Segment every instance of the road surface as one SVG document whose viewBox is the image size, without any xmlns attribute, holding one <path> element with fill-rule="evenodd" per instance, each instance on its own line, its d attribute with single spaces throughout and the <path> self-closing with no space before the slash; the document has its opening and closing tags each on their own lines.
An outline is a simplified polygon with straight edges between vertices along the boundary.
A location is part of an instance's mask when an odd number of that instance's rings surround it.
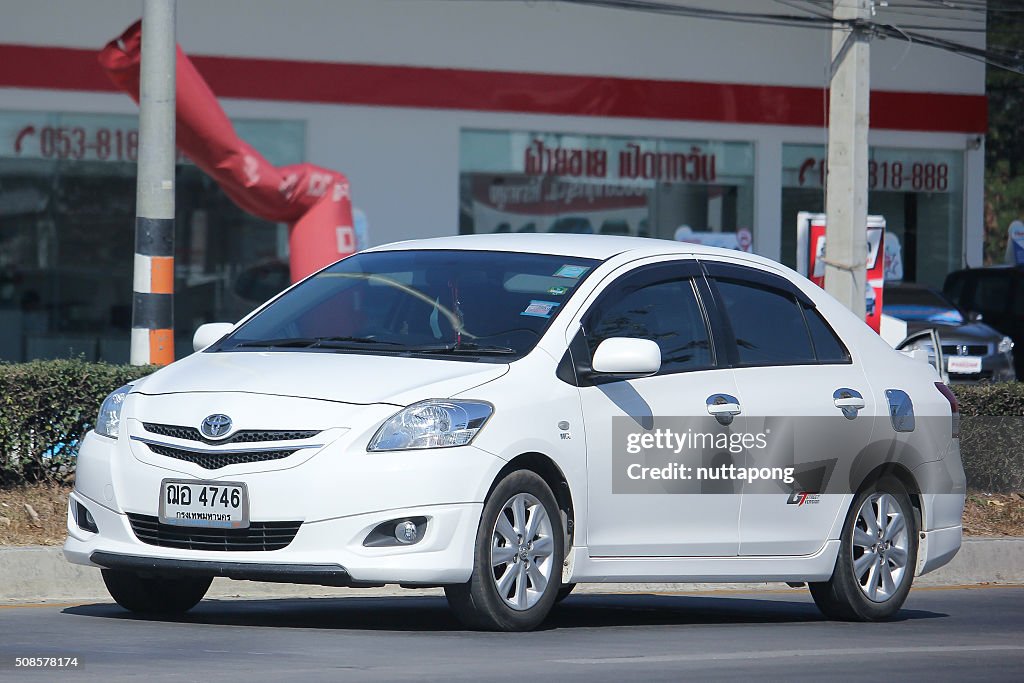
<svg viewBox="0 0 1024 683">
<path fill-rule="evenodd" d="M 820 680 L 828 678 L 868 680 L 1022 680 L 1024 665 L 1024 587 L 915 589 L 896 621 L 877 625 L 823 621 L 805 590 L 676 594 L 580 594 L 557 607 L 543 630 L 525 634 L 474 633 L 461 629 L 438 596 L 316 598 L 257 600 L 206 600 L 182 619 L 157 620 L 134 617 L 111 603 L 0 606 L 0 680 L 193 681 L 406 681 L 677 681 L 685 679 Z M 15 669 L 14 658 L 31 656 L 78 657 L 79 670 Z"/>
</svg>

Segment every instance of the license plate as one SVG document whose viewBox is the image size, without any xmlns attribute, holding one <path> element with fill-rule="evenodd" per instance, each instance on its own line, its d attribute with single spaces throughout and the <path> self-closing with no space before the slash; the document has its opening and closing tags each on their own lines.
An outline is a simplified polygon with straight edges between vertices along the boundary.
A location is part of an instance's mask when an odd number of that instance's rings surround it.
<svg viewBox="0 0 1024 683">
<path fill-rule="evenodd" d="M 947 368 L 949 373 L 968 374 L 973 374 L 980 373 L 982 369 L 982 358 L 978 357 L 964 356 L 949 356 Z"/>
<path fill-rule="evenodd" d="M 159 519 L 161 523 L 170 525 L 215 528 L 247 528 L 249 524 L 249 508 L 246 484 L 241 483 L 183 480 L 162 480 L 161 485 Z"/>
</svg>

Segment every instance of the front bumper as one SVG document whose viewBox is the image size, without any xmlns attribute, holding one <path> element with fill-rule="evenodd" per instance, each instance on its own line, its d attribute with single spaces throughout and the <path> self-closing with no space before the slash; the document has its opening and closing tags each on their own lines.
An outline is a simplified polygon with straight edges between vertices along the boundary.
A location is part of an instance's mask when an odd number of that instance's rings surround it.
<svg viewBox="0 0 1024 683">
<path fill-rule="evenodd" d="M 188 462 L 170 460 L 160 467 L 148 455 L 144 461 L 132 454 L 135 447 L 122 437 L 115 441 L 89 432 L 81 445 L 75 489 L 70 498 L 65 556 L 73 563 L 112 568 L 124 567 L 124 562 L 155 562 L 161 573 L 204 573 L 208 575 L 344 585 L 392 583 L 419 584 L 461 583 L 470 579 L 473 563 L 473 548 L 484 497 L 504 461 L 471 446 L 431 451 L 368 453 L 353 443 L 360 438 L 347 433 L 294 466 L 253 471 L 251 465 L 234 465 L 210 471 Z M 160 482 L 165 479 L 244 481 L 249 493 L 252 522 L 301 521 L 297 534 L 285 548 L 270 551 L 196 550 L 143 543 L 135 534 L 127 514 L 158 516 Z M 426 531 L 416 544 L 367 548 L 363 543 L 373 529 L 387 520 L 426 517 Z M 85 531 L 74 513 L 75 503 L 86 507 L 99 532 Z M 319 567 L 323 571 L 298 571 L 295 567 Z"/>
<path fill-rule="evenodd" d="M 168 577 L 172 578 L 186 576 L 210 576 L 230 578 L 236 580 L 245 580 L 338 586 L 357 586 L 344 568 L 339 565 L 264 564 L 241 562 L 223 562 L 204 560 L 182 560 L 118 554 L 105 551 L 96 551 L 89 556 L 93 563 L 105 568 L 132 572 L 147 576 Z"/>
<path fill-rule="evenodd" d="M 1013 357 L 1011 353 L 993 353 L 981 357 L 982 363 L 981 371 L 977 373 L 962 373 L 948 372 L 948 355 L 946 359 L 948 376 L 951 384 L 974 384 L 982 382 L 1009 382 L 1017 379 L 1013 363 Z"/>
</svg>

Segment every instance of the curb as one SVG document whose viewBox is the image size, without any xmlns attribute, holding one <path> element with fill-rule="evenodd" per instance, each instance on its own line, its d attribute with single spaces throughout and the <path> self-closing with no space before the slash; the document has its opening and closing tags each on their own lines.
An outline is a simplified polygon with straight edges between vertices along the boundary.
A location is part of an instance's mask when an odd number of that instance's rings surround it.
<svg viewBox="0 0 1024 683">
<path fill-rule="evenodd" d="M 97 569 L 68 563 L 58 546 L 0 547 L 0 602 L 56 601 L 74 599 L 110 600 Z M 916 579 L 914 586 L 954 586 L 991 583 L 1024 584 L 1024 537 L 995 538 L 968 537 L 951 563 L 932 573 Z M 212 598 L 355 597 L 440 594 L 440 589 L 420 589 L 412 591 L 395 586 L 373 589 L 354 589 L 262 583 L 216 578 L 208 594 Z M 666 593 L 717 590 L 757 590 L 776 584 L 756 583 L 733 584 L 685 583 L 658 584 L 644 583 L 608 583 L 582 585 L 579 590 L 588 593 L 648 592 Z"/>
</svg>

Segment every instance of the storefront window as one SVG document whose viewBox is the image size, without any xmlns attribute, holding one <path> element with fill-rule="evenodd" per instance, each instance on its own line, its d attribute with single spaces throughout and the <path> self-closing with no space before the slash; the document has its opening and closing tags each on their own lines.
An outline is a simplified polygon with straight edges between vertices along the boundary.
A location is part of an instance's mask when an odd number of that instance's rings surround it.
<svg viewBox="0 0 1024 683">
<path fill-rule="evenodd" d="M 752 143 L 616 137 L 528 132 L 464 130 L 460 138 L 460 233 L 543 232 L 644 236 L 702 242 L 749 250 L 751 246 L 750 230 L 753 220 L 753 184 L 754 152 Z"/>
<path fill-rule="evenodd" d="M 885 217 L 887 234 L 896 236 L 900 244 L 905 282 L 919 282 L 939 287 L 948 273 L 962 266 L 963 240 L 964 152 L 953 150 L 871 148 L 869 152 L 869 176 L 868 213 Z M 796 268 L 796 234 L 797 214 L 801 211 L 821 212 L 825 211 L 824 184 L 826 149 L 818 145 L 783 145 L 782 204 L 782 260 L 788 266 Z"/>
<path fill-rule="evenodd" d="M 128 362 L 130 339 L 138 135 L 137 117 L 0 111 L 0 359 L 10 361 L 75 356 L 112 362 Z M 175 327 L 177 356 L 191 353 L 191 335 L 198 324 L 215 320 L 234 321 L 261 302 L 240 285 L 255 268 L 278 268 L 287 258 L 287 227 L 257 219 L 236 208 L 208 176 L 180 158 L 176 173 Z M 238 133 L 276 165 L 303 161 L 305 145 L 305 124 L 291 121 L 237 121 Z"/>
</svg>

